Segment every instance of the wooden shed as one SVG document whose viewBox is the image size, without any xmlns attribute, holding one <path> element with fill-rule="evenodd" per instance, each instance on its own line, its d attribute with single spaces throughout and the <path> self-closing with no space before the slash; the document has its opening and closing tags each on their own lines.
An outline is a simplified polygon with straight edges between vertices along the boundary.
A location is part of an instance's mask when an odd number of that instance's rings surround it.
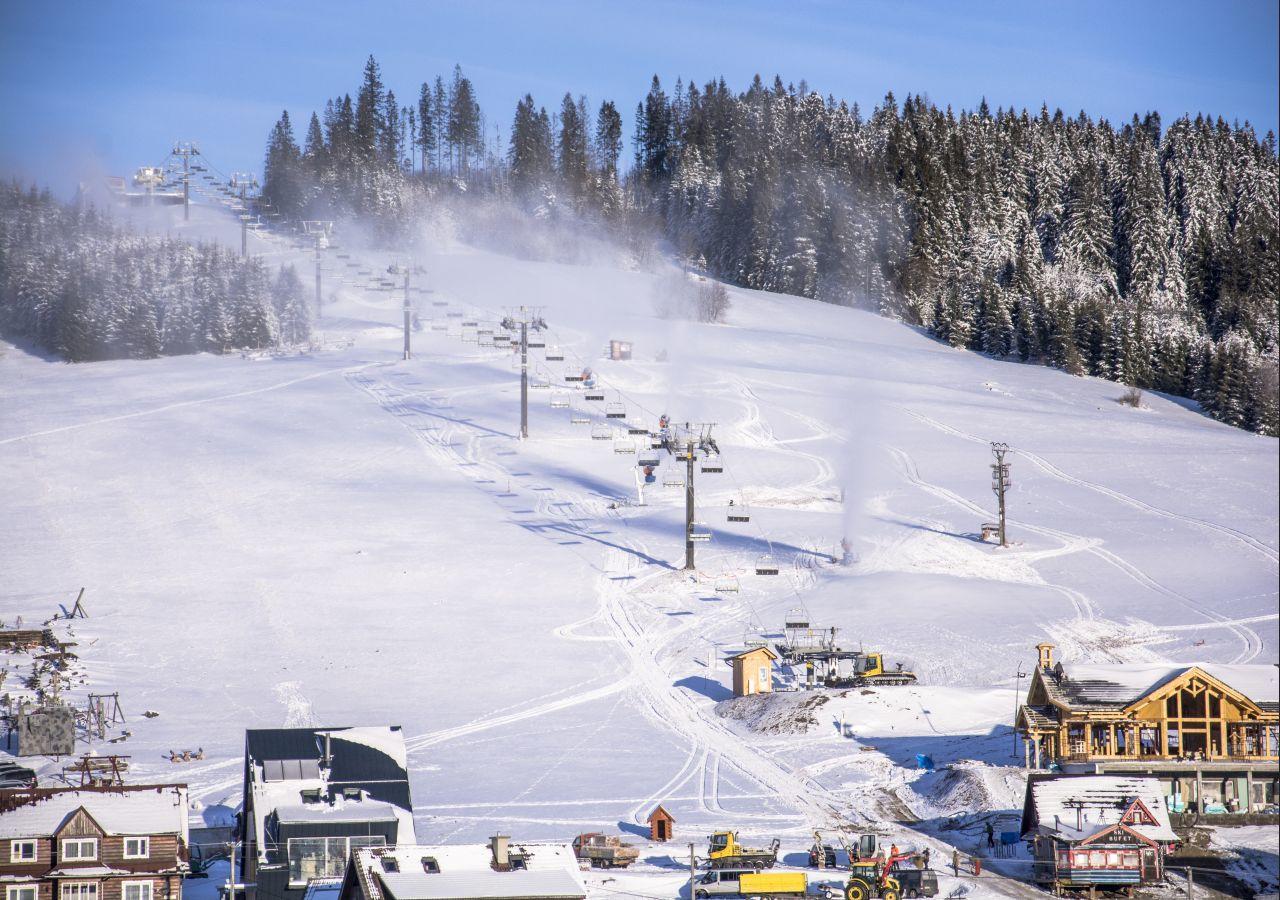
<svg viewBox="0 0 1280 900">
<path fill-rule="evenodd" d="M 735 697 L 741 697 L 772 692 L 772 664 L 779 656 L 767 646 L 751 647 L 730 656 L 729 661 L 733 669 L 733 692 Z"/>
<path fill-rule="evenodd" d="M 650 827 L 650 839 L 655 842 L 665 842 L 673 838 L 673 828 L 675 821 L 674 817 L 659 804 L 649 816 L 647 821 Z"/>
</svg>

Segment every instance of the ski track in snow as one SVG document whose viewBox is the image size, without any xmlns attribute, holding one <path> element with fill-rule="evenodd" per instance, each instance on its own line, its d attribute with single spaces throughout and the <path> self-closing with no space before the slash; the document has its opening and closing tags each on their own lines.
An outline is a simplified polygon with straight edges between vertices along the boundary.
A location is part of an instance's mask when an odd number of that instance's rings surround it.
<svg viewBox="0 0 1280 900">
<path fill-rule="evenodd" d="M 1119 570 L 1139 585 L 1174 601 L 1209 620 L 1214 626 L 1228 628 L 1244 645 L 1231 663 L 1241 664 L 1250 662 L 1262 652 L 1264 644 L 1255 631 L 1163 584 L 1116 554 L 1082 536 L 1044 526 L 1033 525 L 1010 517 L 1008 521 L 1034 533 L 1078 545 L 1078 549 L 1096 556 Z M 1273 561 L 1277 558 L 1275 552 L 1254 538 L 1230 528 L 1156 507 L 1109 488 L 1069 476 L 1034 454 L 1011 448 L 1041 466 L 1047 473 L 1070 483 L 1096 491 L 1142 511 L 1216 531 L 1238 540 L 1246 546 Z M 931 427 L 968 441 L 989 445 L 988 441 L 946 425 L 910 409 L 900 408 L 907 414 Z M 936 485 L 930 485 L 927 490 L 982 515 L 987 513 L 980 506 Z M 895 454 L 906 454 L 894 448 Z M 1054 586 L 1059 590 L 1065 591 L 1070 589 Z M 1094 618 L 1091 612 L 1086 618 Z"/>
</svg>

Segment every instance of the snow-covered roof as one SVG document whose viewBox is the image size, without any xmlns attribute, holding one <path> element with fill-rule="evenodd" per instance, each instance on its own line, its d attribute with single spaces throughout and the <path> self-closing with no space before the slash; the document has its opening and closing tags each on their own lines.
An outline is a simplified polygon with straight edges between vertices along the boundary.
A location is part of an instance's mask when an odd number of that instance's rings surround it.
<svg viewBox="0 0 1280 900">
<path fill-rule="evenodd" d="M 390 804 L 378 801 L 365 799 L 353 801 L 337 795 L 332 802 L 298 803 L 276 806 L 277 821 L 284 823 L 318 823 L 343 821 L 350 822 L 397 821 L 397 808 Z"/>
<path fill-rule="evenodd" d="M 1064 662 L 1059 664 L 1062 678 L 1053 680 L 1068 702 L 1080 704 L 1126 705 L 1152 692 L 1193 668 L 1197 668 L 1249 698 L 1261 707 L 1274 709 L 1280 706 L 1280 672 L 1275 665 L 1228 665 L 1212 663 L 1199 663 L 1167 665 L 1081 664 Z"/>
<path fill-rule="evenodd" d="M 318 734 L 329 734 L 332 741 L 344 741 L 357 744 L 377 750 L 389 757 L 401 768 L 407 770 L 407 753 L 403 733 L 399 726 L 362 726 L 348 728 L 320 730 Z"/>
<path fill-rule="evenodd" d="M 0 816 L 0 838 L 14 838 L 50 836 L 82 806 L 107 835 L 135 835 L 176 834 L 187 840 L 187 789 L 183 786 L 164 786 L 152 789 L 130 789 L 121 791 L 71 790 L 51 792 Z"/>
<path fill-rule="evenodd" d="M 577 858 L 570 843 L 510 843 L 510 854 L 524 856 L 525 868 L 502 872 L 492 869 L 492 850 L 489 844 L 441 845 L 403 845 L 393 848 L 361 848 L 354 851 L 353 861 L 370 893 L 370 900 L 449 900 L 453 898 L 516 898 L 533 897 L 554 900 L 585 897 L 586 892 L 580 877 Z M 433 859 L 435 871 L 427 872 L 423 860 Z"/>
<path fill-rule="evenodd" d="M 1162 788 L 1157 778 L 1108 775 L 1033 778 L 1028 785 L 1028 802 L 1035 819 L 1029 822 L 1025 815 L 1023 825 L 1024 833 L 1034 826 L 1042 833 L 1072 842 L 1081 841 L 1117 824 L 1136 798 L 1140 800 L 1156 824 L 1132 824 L 1127 827 L 1150 840 L 1160 842 L 1176 841 L 1177 837 L 1172 828 Z"/>
</svg>

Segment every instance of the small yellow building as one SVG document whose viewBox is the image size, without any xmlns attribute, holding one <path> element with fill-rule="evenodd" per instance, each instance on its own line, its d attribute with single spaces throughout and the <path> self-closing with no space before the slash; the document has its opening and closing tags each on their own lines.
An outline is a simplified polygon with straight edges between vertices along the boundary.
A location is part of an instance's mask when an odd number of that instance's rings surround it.
<svg viewBox="0 0 1280 900">
<path fill-rule="evenodd" d="M 779 656 L 767 646 L 748 648 L 732 655 L 728 659 L 733 670 L 733 691 L 735 698 L 772 692 L 772 664 Z"/>
</svg>

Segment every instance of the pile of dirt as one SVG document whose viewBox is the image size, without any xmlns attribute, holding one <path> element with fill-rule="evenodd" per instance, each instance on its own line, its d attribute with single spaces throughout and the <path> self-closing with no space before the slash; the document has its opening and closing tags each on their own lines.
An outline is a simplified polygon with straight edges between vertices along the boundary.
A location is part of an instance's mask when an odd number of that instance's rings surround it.
<svg viewBox="0 0 1280 900">
<path fill-rule="evenodd" d="M 830 699 L 826 693 L 772 693 L 729 699 L 716 704 L 715 711 L 718 716 L 741 723 L 748 731 L 766 734 L 803 734 L 819 723 L 815 712 Z"/>
</svg>

